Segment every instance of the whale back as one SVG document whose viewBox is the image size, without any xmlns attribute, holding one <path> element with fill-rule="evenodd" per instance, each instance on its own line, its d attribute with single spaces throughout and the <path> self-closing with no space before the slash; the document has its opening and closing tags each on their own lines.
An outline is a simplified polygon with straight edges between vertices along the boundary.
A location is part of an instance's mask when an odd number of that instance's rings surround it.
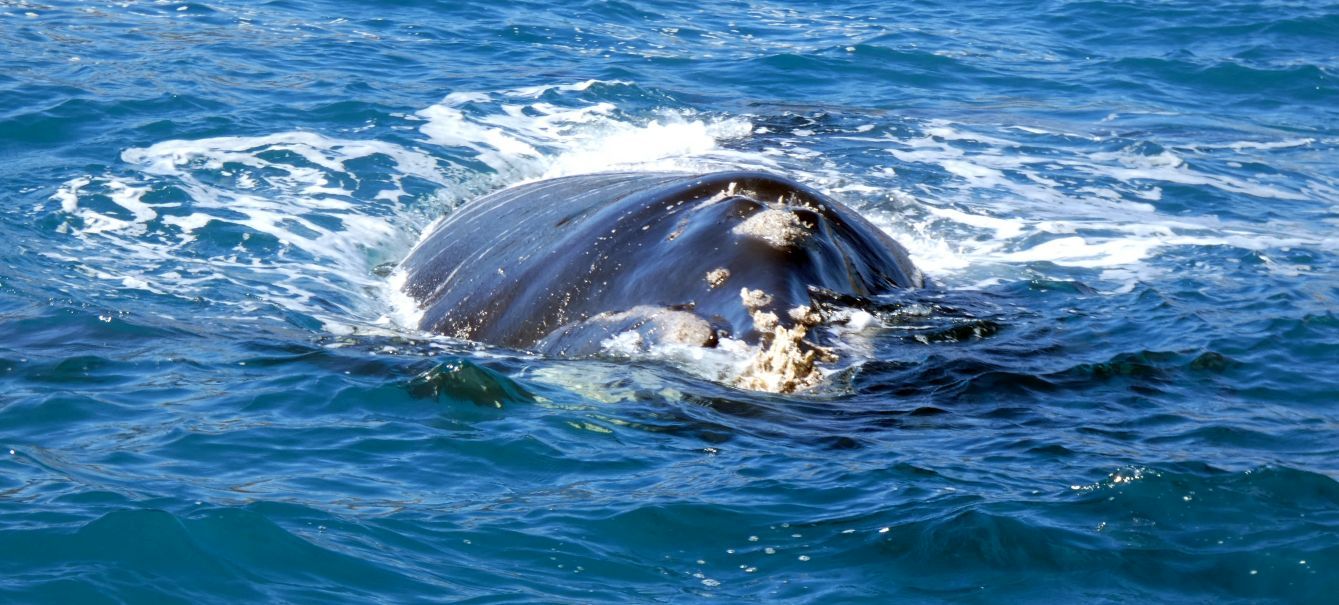
<svg viewBox="0 0 1339 605">
<path fill-rule="evenodd" d="M 790 179 L 759 172 L 725 172 L 703 175 L 668 173 L 608 173 L 573 176 L 516 185 L 467 203 L 436 225 L 402 263 L 404 291 L 424 309 L 420 328 L 451 336 L 519 348 L 535 348 L 557 333 L 580 333 L 572 328 L 594 318 L 643 325 L 651 308 L 699 318 L 715 332 L 738 337 L 756 336 L 751 313 L 761 307 L 773 310 L 784 320 L 787 309 L 808 304 L 812 287 L 860 298 L 923 284 L 921 276 L 898 243 L 849 208 Z M 747 305 L 741 303 L 741 291 L 758 291 L 766 297 Z M 659 321 L 680 315 L 653 315 Z"/>
</svg>

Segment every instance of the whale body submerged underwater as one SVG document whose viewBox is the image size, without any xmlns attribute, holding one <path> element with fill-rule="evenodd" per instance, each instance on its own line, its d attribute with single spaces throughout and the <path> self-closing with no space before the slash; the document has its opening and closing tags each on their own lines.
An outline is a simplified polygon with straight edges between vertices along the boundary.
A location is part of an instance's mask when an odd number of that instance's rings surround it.
<svg viewBox="0 0 1339 605">
<path fill-rule="evenodd" d="M 836 360 L 832 350 L 811 341 L 810 328 L 825 322 L 815 296 L 871 297 L 898 289 L 924 287 L 924 279 L 901 245 L 851 209 L 793 180 L 761 172 L 694 173 L 592 173 L 520 184 L 468 202 L 432 227 L 402 262 L 403 290 L 423 311 L 418 327 L 443 335 L 553 355 L 584 356 L 601 354 L 615 338 L 646 348 L 665 344 L 714 347 L 727 338 L 753 346 L 753 357 L 734 385 L 754 390 L 790 392 L 816 385 L 821 377 L 816 363 Z"/>
</svg>

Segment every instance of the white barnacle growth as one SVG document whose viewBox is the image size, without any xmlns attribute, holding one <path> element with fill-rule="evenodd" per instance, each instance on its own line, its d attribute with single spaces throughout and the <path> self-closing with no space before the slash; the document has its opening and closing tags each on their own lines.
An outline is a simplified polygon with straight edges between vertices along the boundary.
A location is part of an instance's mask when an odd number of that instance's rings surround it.
<svg viewBox="0 0 1339 605">
<path fill-rule="evenodd" d="M 770 392 L 787 393 L 813 387 L 821 381 L 822 375 L 817 366 L 818 362 L 834 362 L 837 358 L 832 351 L 804 340 L 809 328 L 821 322 L 821 316 L 813 307 L 800 306 L 792 309 L 787 313 L 794 323 L 792 328 L 781 326 L 776 313 L 761 310 L 774 301 L 765 291 L 742 288 L 741 301 L 750 312 L 756 330 L 763 334 L 759 349 L 736 381 L 736 387 Z"/>
<path fill-rule="evenodd" d="M 741 288 L 740 294 L 744 307 L 751 311 L 755 311 L 772 304 L 772 296 L 760 289 L 751 290 L 747 288 Z"/>
<path fill-rule="evenodd" d="M 724 267 L 720 267 L 709 271 L 706 275 L 706 280 L 710 289 L 713 289 L 722 285 L 730 276 L 730 271 Z"/>
<path fill-rule="evenodd" d="M 777 249 L 788 248 L 808 237 L 811 226 L 805 224 L 791 211 L 770 207 L 754 214 L 732 228 L 732 234 L 758 239 Z"/>
</svg>

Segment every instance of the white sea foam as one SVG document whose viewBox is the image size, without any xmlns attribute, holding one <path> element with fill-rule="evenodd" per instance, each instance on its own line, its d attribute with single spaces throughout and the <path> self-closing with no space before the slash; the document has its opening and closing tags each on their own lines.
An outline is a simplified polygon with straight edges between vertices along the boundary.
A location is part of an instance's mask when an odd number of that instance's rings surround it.
<svg viewBox="0 0 1339 605">
<path fill-rule="evenodd" d="M 901 212 L 880 211 L 878 199 L 866 206 L 869 217 L 909 246 L 914 260 L 932 275 L 949 284 L 995 283 L 1019 275 L 1013 265 L 1045 262 L 1061 266 L 1101 269 L 1098 279 L 1110 282 L 1113 290 L 1128 290 L 1134 280 L 1155 278 L 1162 270 L 1151 259 L 1171 247 L 1228 245 L 1258 251 L 1279 245 L 1278 233 L 1287 233 L 1313 247 L 1332 249 L 1330 239 L 1305 225 L 1281 221 L 1265 223 L 1225 223 L 1214 215 L 1167 215 L 1157 211 L 1167 185 L 1190 185 L 1288 203 L 1339 198 L 1331 184 L 1313 180 L 1298 188 L 1296 178 L 1285 182 L 1201 168 L 1173 150 L 1234 152 L 1290 149 L 1314 144 L 1309 139 L 1233 143 L 1219 146 L 1185 145 L 1149 154 L 1132 145 L 1115 151 L 1090 151 L 1087 146 L 1104 139 L 1026 126 L 1006 126 L 985 134 L 945 121 L 930 121 L 916 135 L 883 139 L 884 149 L 901 163 L 941 171 L 948 178 L 943 184 L 911 191 L 918 204 L 897 204 Z M 869 177 L 895 191 L 905 186 L 877 172 Z M 850 136 L 875 148 L 880 145 L 866 137 Z M 1043 139 L 1033 143 L 1015 139 L 1013 135 Z M 1056 142 L 1057 135 L 1080 143 Z"/>
<path fill-rule="evenodd" d="M 1306 200 L 1304 195 L 1255 181 L 1227 176 L 1207 174 L 1191 168 L 1184 159 L 1169 150 L 1155 155 L 1146 155 L 1124 151 L 1092 154 L 1083 162 L 1061 161 L 1063 165 L 1071 166 L 1097 176 L 1103 176 L 1126 182 L 1138 180 L 1147 180 L 1190 185 L 1202 185 L 1217 188 L 1228 192 L 1241 193 L 1258 197 L 1285 200 Z"/>
<path fill-rule="evenodd" d="M 442 101 L 415 114 L 426 122 L 419 128 L 434 144 L 471 150 L 475 158 L 512 181 L 614 170 L 705 170 L 744 166 L 767 167 L 775 164 L 762 157 L 731 150 L 722 143 L 749 137 L 753 126 L 746 118 L 702 118 L 690 112 L 664 111 L 640 118 L 623 115 L 612 102 L 558 104 L 534 100 L 551 91 L 584 91 L 596 82 L 590 81 L 575 85 L 538 87 L 491 93 L 453 92 Z M 491 112 L 466 106 L 490 103 L 495 109 Z"/>
<path fill-rule="evenodd" d="M 733 383 L 742 376 L 760 349 L 741 340 L 723 337 L 714 348 L 668 343 L 646 344 L 637 331 L 628 331 L 612 336 L 601 343 L 604 354 L 631 358 L 652 359 L 668 363 L 700 377 L 728 384 Z"/>
<path fill-rule="evenodd" d="M 389 312 L 378 322 L 384 324 L 392 324 L 411 329 L 416 329 L 422 320 L 423 310 L 415 300 L 403 291 L 408 275 L 403 269 L 396 269 L 387 280 L 385 296 L 389 303 Z"/>
<path fill-rule="evenodd" d="M 381 280 L 369 274 L 370 264 L 390 250 L 406 248 L 412 237 L 405 218 L 408 201 L 402 179 L 414 177 L 446 186 L 453 181 L 430 155 L 386 142 L 339 139 L 306 132 L 289 132 L 257 137 L 223 137 L 195 140 L 172 140 L 124 151 L 121 158 L 136 174 L 87 175 L 68 180 L 50 197 L 69 220 L 60 228 L 77 239 L 70 245 L 84 266 L 99 267 L 92 275 L 123 286 L 255 309 L 264 303 L 308 314 L 328 323 L 341 321 L 327 309 L 328 301 L 350 291 L 377 286 Z M 207 230 L 230 227 L 240 230 L 231 249 L 220 250 L 197 243 Z M 392 168 L 367 180 L 350 167 L 350 161 L 381 157 Z M 219 289 L 229 284 L 251 296 L 222 296 Z M 375 192 L 356 195 L 351 187 L 366 186 Z"/>
</svg>

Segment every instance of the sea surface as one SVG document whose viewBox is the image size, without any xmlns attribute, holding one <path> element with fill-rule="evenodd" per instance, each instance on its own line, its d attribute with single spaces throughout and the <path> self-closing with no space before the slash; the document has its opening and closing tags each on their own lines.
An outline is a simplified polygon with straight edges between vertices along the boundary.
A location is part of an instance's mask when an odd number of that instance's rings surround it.
<svg viewBox="0 0 1339 605">
<path fill-rule="evenodd" d="M 4 1 L 0 1 L 0 603 L 1334 603 L 1339 591 L 1339 3 L 1311 1 L 648 1 Z M 872 320 L 842 336 L 850 360 L 812 392 L 778 396 L 732 389 L 709 357 L 557 359 L 423 334 L 392 284 L 395 266 L 433 221 L 477 196 L 524 180 L 608 170 L 711 170 L 762 169 L 794 177 L 852 206 L 907 246 L 934 286 L 861 303 Z"/>
</svg>

